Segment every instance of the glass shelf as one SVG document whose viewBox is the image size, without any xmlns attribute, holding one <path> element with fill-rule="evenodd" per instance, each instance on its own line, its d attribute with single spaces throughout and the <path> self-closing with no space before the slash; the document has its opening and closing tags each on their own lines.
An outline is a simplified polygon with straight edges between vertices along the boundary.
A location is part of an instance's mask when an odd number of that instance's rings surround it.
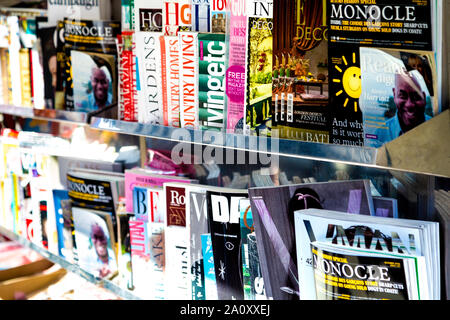
<svg viewBox="0 0 450 320">
<path fill-rule="evenodd" d="M 0 113 L 12 115 L 21 117 L 26 118 L 30 118 L 46 120 L 53 121 L 66 122 L 70 122 L 78 124 L 83 125 L 87 124 L 88 114 L 84 112 L 79 112 L 62 110 L 46 109 L 36 109 L 29 107 L 25 107 L 9 105 L 0 105 Z"/>
<path fill-rule="evenodd" d="M 0 227 L 0 233 L 11 239 L 16 241 L 25 247 L 29 248 L 37 252 L 45 258 L 50 261 L 79 276 L 96 285 L 104 288 L 119 296 L 124 299 L 131 300 L 141 300 L 141 299 L 129 291 L 120 287 L 116 284 L 111 281 L 99 278 L 93 275 L 82 269 L 77 265 L 69 262 L 63 258 L 50 252 L 34 243 L 31 242 L 24 238 L 1 226 Z"/>
<path fill-rule="evenodd" d="M 375 165 L 377 150 L 373 148 L 336 145 L 306 142 L 295 140 L 250 136 L 236 134 L 224 134 L 217 132 L 175 128 L 158 125 L 146 125 L 140 123 L 93 117 L 91 120 L 91 127 L 97 129 L 118 132 L 118 133 L 135 135 L 178 142 L 184 142 L 197 144 L 217 146 L 227 148 L 252 152 L 262 152 L 282 156 L 325 161 L 346 163 L 367 166 Z"/>
<path fill-rule="evenodd" d="M 8 114 L 26 118 L 33 118 L 61 122 L 69 122 L 80 125 L 86 125 L 94 129 L 116 132 L 123 134 L 138 136 L 175 142 L 185 142 L 190 144 L 209 145 L 244 151 L 265 153 L 284 157 L 340 163 L 389 170 L 394 170 L 450 178 L 450 152 L 449 145 L 441 144 L 434 138 L 438 136 L 446 136 L 449 131 L 449 109 L 404 135 L 378 149 L 367 147 L 335 145 L 274 138 L 247 136 L 236 134 L 223 134 L 216 132 L 176 128 L 103 118 L 85 113 L 60 110 L 39 110 L 27 107 L 22 107 L 7 105 L 0 105 L 0 113 Z"/>
</svg>

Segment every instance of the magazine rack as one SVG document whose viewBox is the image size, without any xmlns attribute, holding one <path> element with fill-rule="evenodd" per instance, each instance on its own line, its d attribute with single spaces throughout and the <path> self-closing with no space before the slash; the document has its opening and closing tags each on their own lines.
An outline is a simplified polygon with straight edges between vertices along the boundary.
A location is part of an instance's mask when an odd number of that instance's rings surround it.
<svg viewBox="0 0 450 320">
<path fill-rule="evenodd" d="M 18 117 L 60 122 L 69 122 L 76 125 L 87 125 L 94 129 L 110 131 L 118 133 L 165 140 L 176 142 L 183 142 L 214 146 L 251 152 L 263 152 L 285 157 L 314 160 L 372 167 L 389 170 L 397 170 L 442 177 L 450 177 L 450 165 L 448 161 L 450 154 L 450 146 L 435 138 L 449 136 L 450 110 L 445 111 L 410 132 L 379 148 L 336 145 L 275 138 L 248 136 L 228 133 L 217 135 L 198 130 L 184 129 L 116 120 L 117 116 L 117 104 L 113 104 L 98 111 L 87 113 L 45 109 L 41 110 L 25 107 L 6 105 L 0 105 L 0 113 Z"/>
<path fill-rule="evenodd" d="M 252 177 L 255 183 L 243 184 L 243 188 L 251 187 L 263 183 L 272 183 L 268 174 L 287 177 L 290 183 L 303 182 L 302 178 L 312 177 L 319 182 L 335 180 L 371 178 L 376 187 L 383 195 L 398 198 L 399 217 L 432 220 L 435 214 L 434 191 L 448 185 L 450 176 L 449 145 L 436 138 L 449 136 L 449 123 L 450 111 L 448 110 L 412 131 L 378 149 L 370 148 L 314 143 L 274 138 L 244 136 L 236 134 L 214 134 L 204 131 L 182 129 L 155 125 L 128 122 L 111 119 L 117 112 L 117 105 L 109 106 L 100 113 L 80 113 L 58 110 L 34 110 L 30 108 L 5 105 L 0 105 L 0 113 L 20 118 L 28 118 L 60 123 L 69 123 L 98 131 L 112 132 L 121 136 L 139 136 L 141 154 L 145 156 L 147 148 L 170 151 L 178 144 L 197 146 L 202 153 L 205 148 L 214 147 L 249 154 L 263 154 L 279 158 L 276 170 L 261 161 L 250 165 L 227 164 L 226 161 L 217 164 L 220 169 L 220 178 L 227 176 L 231 180 L 236 177 Z M 79 275 L 91 282 L 105 288 L 126 299 L 139 299 L 139 297 L 110 281 L 99 279 L 83 270 L 79 267 L 9 231 L 0 227 L 1 233 L 40 253 L 48 259 Z M 198 177 L 201 183 L 217 184 L 219 179 L 201 180 L 205 177 Z M 255 179 L 263 170 L 266 170 L 266 178 Z"/>
</svg>

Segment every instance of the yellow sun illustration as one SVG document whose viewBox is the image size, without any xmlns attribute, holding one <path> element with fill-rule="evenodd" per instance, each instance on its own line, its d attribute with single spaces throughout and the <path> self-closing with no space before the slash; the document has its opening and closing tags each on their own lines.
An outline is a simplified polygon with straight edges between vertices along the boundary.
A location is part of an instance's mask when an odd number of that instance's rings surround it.
<svg viewBox="0 0 450 320">
<path fill-rule="evenodd" d="M 358 100 L 361 94 L 361 70 L 356 64 L 356 55 L 357 54 L 353 53 L 352 58 L 352 65 L 349 64 L 345 56 L 342 56 L 343 63 L 347 67 L 345 71 L 340 67 L 336 65 L 335 68 L 338 72 L 343 74 L 342 79 L 333 79 L 333 83 L 342 83 L 343 88 L 336 93 L 336 96 L 339 96 L 345 92 L 347 96 L 344 102 L 344 107 L 348 107 L 347 106 L 351 99 L 353 100 L 354 110 L 356 113 L 358 109 Z"/>
</svg>

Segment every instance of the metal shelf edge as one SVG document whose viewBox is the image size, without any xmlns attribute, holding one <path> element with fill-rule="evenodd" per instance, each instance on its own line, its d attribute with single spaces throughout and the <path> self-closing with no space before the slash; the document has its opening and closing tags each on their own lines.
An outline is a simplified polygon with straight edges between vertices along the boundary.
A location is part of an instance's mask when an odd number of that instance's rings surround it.
<svg viewBox="0 0 450 320">
<path fill-rule="evenodd" d="M 31 242 L 19 235 L 7 229 L 0 225 L 0 233 L 6 236 L 11 239 L 16 241 L 25 247 L 29 248 L 37 252 L 50 261 L 59 265 L 63 268 L 75 274 L 96 285 L 98 285 L 125 299 L 132 300 L 142 300 L 138 297 L 108 280 L 98 278 L 86 271 L 80 268 L 78 265 L 71 263 L 63 258 L 50 252 L 34 243 Z"/>
</svg>

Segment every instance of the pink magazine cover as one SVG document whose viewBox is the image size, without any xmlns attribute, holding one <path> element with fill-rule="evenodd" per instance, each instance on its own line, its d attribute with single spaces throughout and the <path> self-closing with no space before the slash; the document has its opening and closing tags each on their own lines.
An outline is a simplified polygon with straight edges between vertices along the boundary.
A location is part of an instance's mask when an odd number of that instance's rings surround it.
<svg viewBox="0 0 450 320">
<path fill-rule="evenodd" d="M 243 129 L 245 110 L 246 76 L 245 68 L 246 64 L 247 40 L 247 19 L 245 9 L 240 0 L 229 0 L 227 4 L 230 12 L 229 31 L 229 67 L 226 74 L 227 115 L 227 132 L 231 133 L 238 132 Z"/>
<path fill-rule="evenodd" d="M 128 213 L 133 213 L 133 188 L 137 186 L 146 187 L 153 187 L 158 186 L 162 187 L 164 182 L 174 182 L 195 183 L 199 181 L 194 180 L 183 177 L 167 176 L 149 173 L 144 170 L 140 169 L 141 170 L 125 170 L 125 187 L 126 209 Z"/>
</svg>

